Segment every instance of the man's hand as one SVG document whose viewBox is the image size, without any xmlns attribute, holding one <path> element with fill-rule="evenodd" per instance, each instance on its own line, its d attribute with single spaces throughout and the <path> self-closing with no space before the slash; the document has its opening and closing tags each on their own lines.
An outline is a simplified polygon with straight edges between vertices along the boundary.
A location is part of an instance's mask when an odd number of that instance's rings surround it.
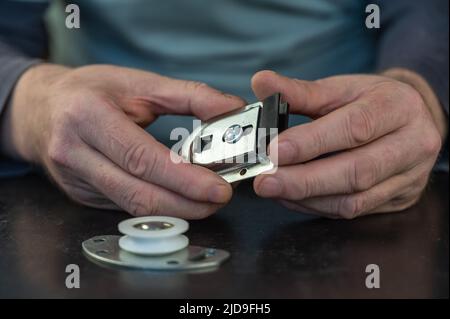
<svg viewBox="0 0 450 319">
<path fill-rule="evenodd" d="M 312 117 L 315 121 L 288 129 L 278 137 L 278 169 L 273 175 L 261 175 L 254 180 L 254 189 L 260 196 L 280 199 L 285 206 L 297 210 L 337 218 L 353 218 L 360 215 L 403 210 L 417 202 L 428 181 L 430 173 L 441 147 L 441 141 L 445 134 L 445 118 L 437 100 L 426 82 L 413 72 L 398 69 L 387 71 L 383 76 L 361 75 L 336 76 L 312 82 L 290 79 L 269 71 L 263 71 L 256 74 L 251 82 L 257 98 L 262 99 L 276 92 L 281 92 L 284 100 L 290 104 L 292 112 Z"/>
<path fill-rule="evenodd" d="M 143 129 L 160 115 L 169 114 L 192 114 L 203 120 L 245 105 L 241 99 L 223 94 L 201 83 L 177 80 L 142 71 L 110 66 L 91 66 L 74 69 L 69 69 L 53 65 L 40 65 L 27 71 L 18 82 L 8 109 L 2 120 L 1 145 L 4 154 L 42 165 L 61 188 L 75 201 L 94 207 L 112 209 L 123 209 L 134 215 L 162 214 L 187 218 L 202 218 L 211 214 L 231 198 L 232 189 L 223 179 L 207 169 L 184 163 L 176 164 L 171 161 L 170 150 L 158 142 Z"/>
</svg>

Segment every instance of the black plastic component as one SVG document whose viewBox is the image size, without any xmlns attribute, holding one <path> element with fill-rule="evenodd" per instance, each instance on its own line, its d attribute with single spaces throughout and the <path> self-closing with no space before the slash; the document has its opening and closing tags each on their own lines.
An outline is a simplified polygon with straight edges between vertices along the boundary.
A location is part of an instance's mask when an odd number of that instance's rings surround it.
<svg viewBox="0 0 450 319">
<path fill-rule="evenodd" d="M 289 106 L 287 102 L 281 103 L 281 94 L 277 93 L 267 98 L 263 101 L 263 107 L 258 120 L 258 155 L 267 155 L 267 146 L 273 138 L 283 131 L 288 128 Z"/>
</svg>

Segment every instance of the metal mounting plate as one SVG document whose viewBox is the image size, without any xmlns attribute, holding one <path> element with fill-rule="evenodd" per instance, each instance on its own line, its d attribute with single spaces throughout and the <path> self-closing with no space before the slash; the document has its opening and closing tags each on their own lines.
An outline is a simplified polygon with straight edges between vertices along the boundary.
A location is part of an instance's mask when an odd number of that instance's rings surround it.
<svg viewBox="0 0 450 319">
<path fill-rule="evenodd" d="M 276 166 L 269 157 L 266 146 L 281 132 L 288 127 L 289 108 L 287 103 L 281 101 L 281 94 L 275 94 L 262 101 L 250 104 L 242 108 L 211 119 L 195 129 L 183 143 L 180 154 L 183 159 L 191 163 L 205 167 L 215 172 L 228 182 L 232 183 L 259 175 L 272 170 Z"/>
<path fill-rule="evenodd" d="M 105 235 L 103 236 L 97 236 L 83 242 L 82 246 L 84 253 L 95 261 L 105 264 L 110 265 L 127 268 L 146 270 L 181 271 L 190 270 L 196 270 L 217 267 L 229 258 L 230 254 L 226 251 L 213 248 L 207 248 L 196 246 L 190 246 L 180 251 L 171 254 L 158 256 L 142 256 L 129 253 L 120 249 L 119 244 L 119 240 L 122 236 L 112 235 Z"/>
</svg>

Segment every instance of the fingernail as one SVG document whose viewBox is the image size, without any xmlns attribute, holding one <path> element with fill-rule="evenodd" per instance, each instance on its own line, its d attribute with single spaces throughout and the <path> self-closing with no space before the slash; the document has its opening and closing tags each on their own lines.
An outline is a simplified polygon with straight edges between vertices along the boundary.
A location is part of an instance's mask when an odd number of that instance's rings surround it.
<svg viewBox="0 0 450 319">
<path fill-rule="evenodd" d="M 282 189 L 280 181 L 276 178 L 272 176 L 267 176 L 269 177 L 264 177 L 257 188 L 257 192 L 260 196 L 267 197 L 276 197 L 280 195 Z"/>
<path fill-rule="evenodd" d="M 208 200 L 213 203 L 222 204 L 226 203 L 230 200 L 231 196 L 230 187 L 229 185 L 219 184 L 216 185 L 212 187 L 211 187 L 208 193 Z"/>
</svg>

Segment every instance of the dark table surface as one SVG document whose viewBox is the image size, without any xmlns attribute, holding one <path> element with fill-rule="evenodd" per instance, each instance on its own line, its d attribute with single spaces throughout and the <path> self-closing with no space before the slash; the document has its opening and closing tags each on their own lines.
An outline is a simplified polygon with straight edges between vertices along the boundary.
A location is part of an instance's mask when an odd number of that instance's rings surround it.
<svg viewBox="0 0 450 319">
<path fill-rule="evenodd" d="M 226 249 L 231 252 L 231 259 L 216 271 L 205 273 L 180 273 L 120 270 L 98 266 L 83 256 L 81 242 L 95 235 L 117 234 L 117 223 L 129 217 L 124 213 L 89 209 L 72 203 L 44 178 L 36 176 L 0 180 L 0 297 L 110 297 L 239 298 L 243 297 L 262 298 L 334 298 L 445 297 L 449 297 L 449 235 L 448 174 L 442 174 L 434 177 L 422 200 L 414 207 L 402 213 L 371 216 L 350 221 L 328 220 L 291 212 L 274 202 L 257 198 L 252 191 L 249 183 L 241 184 L 231 203 L 217 214 L 205 220 L 191 222 L 188 234 L 192 244 Z M 369 264 L 378 264 L 381 272 L 381 289 L 367 289 L 365 285 L 365 267 Z M 65 285 L 65 269 L 68 264 L 79 264 L 81 277 L 81 288 L 68 290 Z"/>
</svg>

